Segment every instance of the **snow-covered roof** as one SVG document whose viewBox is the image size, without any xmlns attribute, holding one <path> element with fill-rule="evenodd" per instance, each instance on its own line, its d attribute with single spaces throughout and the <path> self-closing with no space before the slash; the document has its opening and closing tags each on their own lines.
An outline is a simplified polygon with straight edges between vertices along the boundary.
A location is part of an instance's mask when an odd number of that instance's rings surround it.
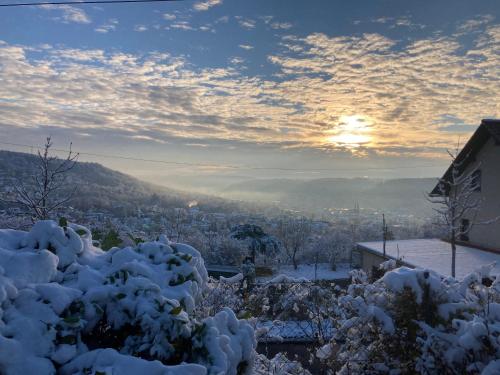
<svg viewBox="0 0 500 375">
<path fill-rule="evenodd" d="M 414 240 L 406 240 L 388 241 L 386 244 L 386 254 L 389 258 L 396 259 L 400 259 L 406 264 L 410 266 L 430 269 L 445 276 L 451 276 L 451 247 L 449 243 L 438 239 L 418 239 Z M 495 274 L 500 274 L 500 254 L 481 250 L 476 248 L 457 245 L 456 258 L 456 278 L 461 278 L 487 264 L 496 263 L 492 273 Z M 366 242 L 358 243 L 359 246 L 369 251 L 380 254 L 383 254 L 383 241 L 376 242 Z"/>
<path fill-rule="evenodd" d="M 310 320 L 308 321 L 259 321 L 256 325 L 256 330 L 263 333 L 258 338 L 258 342 L 304 342 L 315 341 L 319 335 L 320 330 L 321 331 L 324 339 L 329 339 L 333 336 L 334 328 L 332 322 L 328 320 L 322 321 L 321 324 L 315 323 Z"/>
</svg>

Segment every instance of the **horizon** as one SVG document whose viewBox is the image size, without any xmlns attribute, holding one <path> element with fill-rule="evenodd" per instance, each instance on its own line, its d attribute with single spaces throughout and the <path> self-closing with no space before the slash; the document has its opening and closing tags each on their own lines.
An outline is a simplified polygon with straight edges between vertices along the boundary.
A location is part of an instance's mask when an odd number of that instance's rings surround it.
<svg viewBox="0 0 500 375">
<path fill-rule="evenodd" d="M 42 146 L 45 136 L 52 135 L 55 148 L 66 149 L 71 141 L 75 150 L 101 156 L 82 155 L 81 161 L 96 162 L 146 181 L 168 186 L 169 181 L 183 178 L 201 186 L 205 179 L 236 180 L 255 178 L 287 178 L 302 179 L 367 177 L 384 179 L 441 176 L 450 163 L 445 150 L 467 140 L 483 119 L 500 117 L 498 104 L 491 100 L 491 93 L 499 90 L 500 5 L 494 1 L 444 1 L 402 5 L 393 0 L 350 5 L 339 1 L 317 1 L 314 7 L 298 1 L 274 1 L 206 0 L 153 4 L 85 6 L 81 5 L 5 8 L 0 12 L 0 115 L 0 129 L 3 142 Z M 182 163 L 178 165 L 102 157 L 108 155 Z M 29 147 L 3 146 L 10 151 L 27 151 Z"/>
</svg>

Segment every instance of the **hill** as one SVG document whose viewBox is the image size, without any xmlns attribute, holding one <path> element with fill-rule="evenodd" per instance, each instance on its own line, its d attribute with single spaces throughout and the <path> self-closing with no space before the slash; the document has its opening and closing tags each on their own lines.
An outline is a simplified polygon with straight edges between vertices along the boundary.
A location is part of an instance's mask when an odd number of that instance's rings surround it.
<svg viewBox="0 0 500 375">
<path fill-rule="evenodd" d="M 67 187 L 62 188 L 63 193 L 68 192 L 76 186 L 77 191 L 71 202 L 71 206 L 83 210 L 102 210 L 111 212 L 119 216 L 137 213 L 138 209 L 154 206 L 163 207 L 186 207 L 190 201 L 196 200 L 201 209 L 208 211 L 222 211 L 235 209 L 236 204 L 222 199 L 175 190 L 145 182 L 120 172 L 105 167 L 97 163 L 77 162 L 74 168 L 68 172 Z M 31 181 L 37 167 L 36 156 L 31 154 L 0 150 L 0 191 L 6 191 L 19 181 Z"/>
<path fill-rule="evenodd" d="M 194 192 L 181 191 L 177 186 L 170 188 L 142 181 L 128 175 L 105 167 L 97 163 L 78 162 L 68 176 L 68 190 L 74 186 L 78 186 L 78 191 L 71 203 L 73 207 L 83 210 L 102 210 L 111 212 L 118 216 L 134 214 L 140 209 L 155 207 L 186 207 L 190 201 L 196 200 L 201 210 L 208 212 L 222 212 L 245 211 L 253 207 L 263 211 L 266 206 L 279 207 L 307 212 L 324 213 L 326 209 L 353 208 L 356 202 L 363 208 L 424 216 L 428 216 L 432 213 L 430 205 L 425 198 L 425 193 L 431 190 L 437 179 L 431 178 L 397 179 L 389 180 L 365 178 L 329 178 L 305 180 L 291 179 L 264 179 L 238 178 L 236 183 L 230 179 L 219 179 L 215 186 L 209 178 L 194 178 L 184 187 Z M 0 151 L 0 191 L 7 189 L 19 180 L 29 181 L 35 172 L 36 164 L 35 156 L 31 154 L 7 151 Z M 200 186 L 207 188 L 212 194 L 207 195 L 195 190 Z M 158 184 L 169 185 L 169 180 L 158 179 Z M 252 202 L 252 206 L 242 203 L 242 201 Z"/>
<path fill-rule="evenodd" d="M 227 198 L 266 201 L 279 203 L 279 205 L 299 210 L 320 211 L 326 208 L 352 208 L 356 202 L 363 208 L 382 210 L 428 216 L 431 212 L 430 205 L 425 198 L 425 194 L 430 191 L 436 182 L 435 178 L 394 179 L 389 180 L 362 178 L 347 179 L 343 178 L 326 178 L 309 180 L 275 179 L 249 180 L 228 185 L 220 194 Z"/>
</svg>

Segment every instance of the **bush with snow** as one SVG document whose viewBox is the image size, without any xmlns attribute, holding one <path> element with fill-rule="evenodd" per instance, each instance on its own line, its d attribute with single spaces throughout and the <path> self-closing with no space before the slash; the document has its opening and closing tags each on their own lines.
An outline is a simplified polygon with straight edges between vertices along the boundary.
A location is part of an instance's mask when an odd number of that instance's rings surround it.
<svg viewBox="0 0 500 375">
<path fill-rule="evenodd" d="M 383 374 L 387 373 L 454 374 L 493 374 L 500 369 L 498 362 L 500 355 L 500 278 L 490 275 L 491 267 L 484 267 L 460 281 L 453 278 L 445 278 L 429 270 L 402 267 L 390 271 L 374 283 L 368 283 L 365 275 L 360 270 L 353 274 L 353 283 L 344 295 L 332 302 L 337 306 L 335 313 L 338 326 L 334 339 L 317 353 L 331 368 L 341 374 L 358 373 Z M 386 264 L 385 269 L 391 269 L 393 265 Z"/>
<path fill-rule="evenodd" d="M 242 374 L 251 373 L 256 345 L 252 328 L 244 321 L 238 320 L 232 310 L 224 309 L 213 316 L 198 320 L 192 316 L 207 286 L 207 273 L 199 252 L 187 245 L 172 243 L 162 236 L 158 241 L 141 243 L 133 247 L 113 248 L 106 252 L 93 246 L 89 229 L 73 224 L 60 226 L 53 221 L 40 221 L 28 232 L 8 230 L 0 230 L 0 374 L 139 374 Z"/>
</svg>

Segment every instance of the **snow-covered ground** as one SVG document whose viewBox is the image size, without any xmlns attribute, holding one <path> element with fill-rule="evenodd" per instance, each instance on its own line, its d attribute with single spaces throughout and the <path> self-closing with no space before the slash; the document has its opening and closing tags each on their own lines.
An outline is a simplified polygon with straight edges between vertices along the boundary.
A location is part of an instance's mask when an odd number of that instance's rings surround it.
<svg viewBox="0 0 500 375">
<path fill-rule="evenodd" d="M 319 263 L 316 268 L 314 264 L 300 264 L 296 271 L 292 265 L 287 265 L 281 266 L 275 274 L 271 276 L 262 276 L 257 278 L 257 281 L 262 282 L 275 281 L 273 282 L 288 281 L 304 281 L 327 280 L 349 279 L 349 273 L 351 269 L 349 264 L 341 264 L 337 265 L 337 270 L 333 271 L 329 263 Z"/>
<path fill-rule="evenodd" d="M 451 248 L 450 244 L 438 239 L 417 239 L 413 240 L 406 240 L 388 241 L 386 244 L 386 255 L 394 259 L 400 259 L 407 264 L 411 266 L 430 269 L 442 275 L 447 276 L 451 276 Z M 461 246 L 457 246 L 456 257 L 456 277 L 460 279 L 481 267 L 496 262 L 492 274 L 500 274 L 500 254 L 485 251 L 470 247 Z M 367 242 L 359 243 L 359 245 L 368 250 L 379 254 L 383 254 L 383 242 Z"/>
</svg>

